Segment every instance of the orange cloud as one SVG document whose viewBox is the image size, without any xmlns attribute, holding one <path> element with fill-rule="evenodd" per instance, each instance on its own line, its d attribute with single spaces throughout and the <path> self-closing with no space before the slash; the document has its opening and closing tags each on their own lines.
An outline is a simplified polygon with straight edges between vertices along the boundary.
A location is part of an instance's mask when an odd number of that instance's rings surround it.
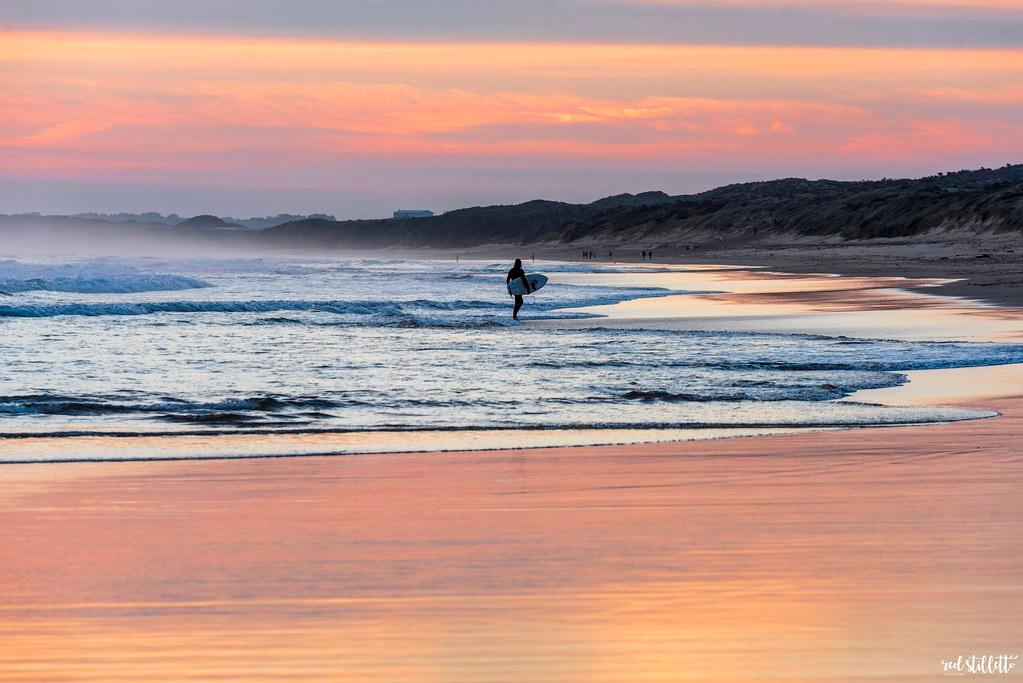
<svg viewBox="0 0 1023 683">
<path fill-rule="evenodd" d="M 1020 117 L 991 120 L 990 102 L 1018 101 L 1023 90 L 1023 51 L 690 46 L 421 44 L 65 33 L 12 32 L 0 46 L 0 172 L 9 177 L 71 176 L 204 169 L 243 174 L 254 168 L 301 168 L 368 158 L 439 159 L 458 164 L 474 158 L 580 160 L 595 164 L 731 164 L 819 160 L 840 155 L 857 163 L 965 151 L 1023 153 L 1023 121 Z M 942 109 L 947 104 L 967 109 L 953 115 Z"/>
<path fill-rule="evenodd" d="M 1023 84 L 996 88 L 933 88 L 922 91 L 919 96 L 940 102 L 967 102 L 993 104 L 1018 104 L 1023 105 Z"/>
<path fill-rule="evenodd" d="M 0 147 L 51 148 L 59 148 L 66 144 L 106 129 L 110 127 L 110 123 L 101 121 L 78 121 L 72 120 L 59 122 L 29 134 L 5 139 L 0 138 Z"/>
</svg>

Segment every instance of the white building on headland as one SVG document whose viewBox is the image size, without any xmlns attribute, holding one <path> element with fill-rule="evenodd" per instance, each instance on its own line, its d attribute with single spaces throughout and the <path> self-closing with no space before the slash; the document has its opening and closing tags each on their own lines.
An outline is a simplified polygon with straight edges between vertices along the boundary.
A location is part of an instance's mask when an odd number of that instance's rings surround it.
<svg viewBox="0 0 1023 683">
<path fill-rule="evenodd" d="M 401 209 L 393 212 L 393 218 L 397 219 L 430 217 L 434 216 L 434 212 L 427 210 L 413 210 Z"/>
</svg>

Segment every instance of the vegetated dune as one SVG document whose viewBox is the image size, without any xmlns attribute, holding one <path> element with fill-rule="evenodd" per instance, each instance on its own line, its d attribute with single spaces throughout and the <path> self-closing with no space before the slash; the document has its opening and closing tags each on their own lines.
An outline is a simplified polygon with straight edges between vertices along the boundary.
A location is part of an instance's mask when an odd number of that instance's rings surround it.
<svg viewBox="0 0 1023 683">
<path fill-rule="evenodd" d="M 1000 168 L 956 172 L 914 180 L 844 181 L 789 179 L 732 185 L 693 195 L 671 196 L 658 192 L 619 195 L 583 205 L 537 199 L 518 205 L 465 208 L 429 218 L 349 221 L 309 220 L 290 222 L 262 231 L 261 240 L 274 246 L 367 248 L 392 246 L 445 248 L 514 243 L 556 243 L 565 245 L 620 244 L 668 247 L 692 241 L 771 240 L 827 241 L 909 237 L 933 234 L 962 234 L 1023 233 L 1023 164 Z"/>
</svg>

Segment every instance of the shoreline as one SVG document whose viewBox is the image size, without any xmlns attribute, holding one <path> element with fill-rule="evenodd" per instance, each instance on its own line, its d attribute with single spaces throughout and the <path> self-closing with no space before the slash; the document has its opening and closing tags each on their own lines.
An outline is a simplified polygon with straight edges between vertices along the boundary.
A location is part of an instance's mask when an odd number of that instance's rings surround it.
<svg viewBox="0 0 1023 683">
<path fill-rule="evenodd" d="M 311 458 L 345 458 L 359 456 L 427 456 L 435 454 L 520 452 L 562 448 L 621 448 L 654 444 L 679 444 L 736 439 L 755 440 L 774 437 L 836 431 L 851 432 L 878 429 L 913 429 L 981 420 L 999 419 L 1003 414 L 996 406 L 998 400 L 1019 398 L 1018 386 L 1023 386 L 1023 363 L 1016 364 L 904 371 L 908 381 L 898 386 L 878 389 L 862 389 L 835 401 L 877 403 L 888 406 L 949 407 L 990 410 L 995 414 L 925 423 L 845 425 L 795 425 L 711 428 L 583 428 L 571 430 L 537 428 L 474 430 L 492 441 L 517 441 L 515 446 L 498 445 L 463 447 L 455 445 L 402 450 L 330 450 L 342 436 L 359 437 L 373 432 L 316 432 L 311 435 L 324 438 L 327 450 L 285 451 L 278 445 L 273 452 L 226 453 L 210 455 L 206 446 L 203 454 L 151 455 L 154 443 L 189 440 L 193 435 L 154 434 L 150 436 L 35 437 L 22 435 L 16 439 L 39 440 L 45 449 L 67 438 L 70 446 L 80 450 L 76 457 L 5 460 L 0 462 L 2 468 L 24 465 L 56 465 L 168 462 L 191 462 Z M 112 446 L 124 439 L 128 451 L 139 440 L 150 440 L 148 456 L 124 457 L 82 455 L 83 442 L 98 450 L 117 451 Z M 223 434 L 195 435 L 203 441 L 261 440 L 267 437 L 308 437 L 308 432 L 263 434 Z M 385 432 L 407 440 L 410 435 L 432 436 L 431 429 L 418 432 Z M 538 436 L 550 436 L 552 443 L 523 444 L 522 437 L 529 439 Z"/>
<path fill-rule="evenodd" d="M 760 681 L 766 670 L 779 680 L 842 681 L 876 679 L 906 683 L 940 677 L 942 660 L 961 652 L 1013 652 L 1020 639 L 1023 571 L 1012 550 L 1023 531 L 1017 496 L 1023 477 L 1015 444 L 1023 421 L 1023 399 L 996 400 L 1003 417 L 955 423 L 696 442 L 378 457 L 86 464 L 42 468 L 7 466 L 0 515 L 8 540 L 0 549 L 0 632 L 0 681 L 53 681 L 56 671 L 76 671 L 75 680 L 193 680 L 198 665 L 205 676 L 241 680 L 408 680 L 413 667 L 428 667 L 436 680 L 507 680 L 629 680 Z"/>
<path fill-rule="evenodd" d="M 937 286 L 940 293 L 1009 308 L 1023 308 L 1023 260 L 1016 241 L 1006 240 L 928 241 L 881 239 L 871 241 L 831 242 L 812 241 L 784 243 L 759 242 L 755 243 L 694 243 L 690 249 L 652 245 L 582 245 L 570 248 L 563 245 L 493 245 L 461 250 L 451 249 L 422 250 L 418 252 L 389 251 L 384 253 L 411 253 L 430 254 L 440 258 L 509 258 L 535 256 L 539 258 L 593 264 L 697 265 L 701 264 L 765 269 L 804 275 L 834 273 L 845 276 L 933 278 L 953 280 Z M 584 249 L 597 249 L 598 259 L 580 259 L 579 253 Z M 653 261 L 643 261 L 639 255 L 648 247 L 654 253 Z M 614 261 L 605 258 L 609 250 L 614 253 Z"/>
</svg>

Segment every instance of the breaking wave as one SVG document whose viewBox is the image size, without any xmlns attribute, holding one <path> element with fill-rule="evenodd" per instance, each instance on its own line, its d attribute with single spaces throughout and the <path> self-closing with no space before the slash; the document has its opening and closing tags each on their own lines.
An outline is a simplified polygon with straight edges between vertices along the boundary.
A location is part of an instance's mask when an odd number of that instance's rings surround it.
<svg viewBox="0 0 1023 683">
<path fill-rule="evenodd" d="M 102 262 L 91 262 L 71 264 L 30 264 L 8 260 L 0 262 L 0 291 L 9 294 L 37 291 L 46 291 L 93 294 L 98 293 L 135 293 L 157 291 L 175 291 L 210 287 L 209 283 L 199 278 L 170 274 L 141 272 L 133 267 Z"/>
<path fill-rule="evenodd" d="M 317 312 L 361 316 L 399 316 L 433 312 L 507 312 L 508 305 L 503 302 L 480 300 L 441 301 L 428 299 L 417 299 L 400 301 L 357 300 L 260 299 L 256 300 L 205 300 L 196 299 L 171 301 L 50 303 L 46 302 L 21 302 L 0 305 L 0 317 L 20 317 L 35 318 L 65 316 L 134 316 L 167 313 L 244 313 Z M 613 289 L 609 294 L 578 297 L 568 302 L 538 301 L 530 303 L 532 310 L 549 312 L 570 306 L 574 308 L 612 304 L 633 298 L 693 293 L 654 288 Z"/>
</svg>

